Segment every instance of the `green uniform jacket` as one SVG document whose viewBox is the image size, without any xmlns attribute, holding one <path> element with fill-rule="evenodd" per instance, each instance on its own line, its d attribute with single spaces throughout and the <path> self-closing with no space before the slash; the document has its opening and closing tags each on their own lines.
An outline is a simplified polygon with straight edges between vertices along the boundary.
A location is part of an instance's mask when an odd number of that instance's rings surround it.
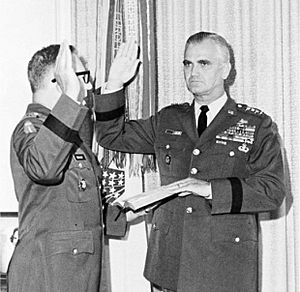
<svg viewBox="0 0 300 292">
<path fill-rule="evenodd" d="M 100 131 L 100 143 L 104 147 L 125 152 L 151 153 L 156 155 L 162 186 L 187 177 L 210 181 L 212 186 L 212 200 L 209 201 L 199 196 L 191 195 L 184 197 L 176 197 L 164 202 L 155 210 L 149 242 L 144 275 L 150 281 L 162 287 L 182 292 L 244 292 L 257 291 L 258 257 L 258 226 L 256 214 L 276 209 L 280 206 L 285 195 L 283 181 L 283 168 L 280 144 L 271 119 L 259 110 L 235 102 L 229 98 L 224 106 L 199 139 L 197 132 L 194 113 L 194 106 L 187 103 L 167 107 L 148 119 L 124 122 L 124 94 L 120 91 L 113 94 L 104 95 L 97 98 L 96 113 Z"/>
<path fill-rule="evenodd" d="M 74 292 L 78 291 L 98 292 L 100 288 L 101 256 L 103 237 L 103 211 L 100 188 L 101 171 L 97 161 L 90 149 L 93 128 L 92 113 L 86 106 L 81 106 L 63 94 L 52 111 L 39 104 L 30 104 L 25 116 L 17 126 L 12 136 L 11 145 L 11 166 L 14 182 L 16 195 L 19 203 L 19 239 L 12 257 L 8 272 L 9 291 L 14 292 L 22 291 L 27 292 L 63 292 L 67 291 Z M 109 211 L 113 223 L 112 234 L 117 235 L 123 235 L 126 227 L 124 216 L 118 221 L 119 225 L 114 222 L 116 215 Z"/>
</svg>

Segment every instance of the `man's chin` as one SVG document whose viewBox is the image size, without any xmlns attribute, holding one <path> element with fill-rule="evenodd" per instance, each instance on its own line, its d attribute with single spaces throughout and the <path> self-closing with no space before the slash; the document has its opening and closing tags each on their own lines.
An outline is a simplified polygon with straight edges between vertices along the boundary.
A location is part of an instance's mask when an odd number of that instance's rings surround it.
<svg viewBox="0 0 300 292">
<path fill-rule="evenodd" d="M 205 91 L 203 88 L 196 87 L 198 88 L 195 87 L 191 87 L 193 88 L 189 88 L 189 91 L 194 95 L 201 95 L 206 92 Z"/>
<path fill-rule="evenodd" d="M 204 89 L 203 83 L 198 81 L 193 81 L 195 82 L 190 82 L 189 86 L 188 86 L 191 92 L 192 91 L 203 91 Z"/>
</svg>

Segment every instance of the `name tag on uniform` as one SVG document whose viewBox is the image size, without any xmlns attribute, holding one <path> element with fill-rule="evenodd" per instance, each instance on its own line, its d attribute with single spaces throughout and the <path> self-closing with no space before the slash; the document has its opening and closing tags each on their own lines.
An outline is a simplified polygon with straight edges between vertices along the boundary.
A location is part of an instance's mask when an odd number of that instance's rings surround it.
<svg viewBox="0 0 300 292">
<path fill-rule="evenodd" d="M 182 131 L 169 129 L 167 129 L 166 128 L 165 133 L 170 135 L 181 136 L 182 135 Z"/>
<path fill-rule="evenodd" d="M 83 154 L 74 154 L 74 156 L 75 160 L 79 161 L 86 160 L 85 155 Z"/>
</svg>

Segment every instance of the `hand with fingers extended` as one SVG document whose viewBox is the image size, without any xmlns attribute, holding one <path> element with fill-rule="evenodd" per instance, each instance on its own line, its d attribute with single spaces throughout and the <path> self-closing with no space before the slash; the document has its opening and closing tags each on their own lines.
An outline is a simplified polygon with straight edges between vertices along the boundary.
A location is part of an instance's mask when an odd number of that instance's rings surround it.
<svg viewBox="0 0 300 292">
<path fill-rule="evenodd" d="M 187 178 L 182 180 L 180 180 L 175 182 L 171 184 L 164 186 L 166 187 L 171 191 L 175 190 L 174 191 L 174 193 L 178 193 L 179 197 L 180 196 L 192 195 L 190 194 L 201 196 L 207 199 L 211 199 L 212 197 L 211 185 L 209 182 L 202 180 L 190 177 Z"/>
<path fill-rule="evenodd" d="M 77 77 L 73 68 L 72 55 L 70 48 L 66 41 L 65 41 L 60 45 L 60 49 L 56 61 L 55 68 L 55 72 L 54 74 L 56 81 L 62 92 L 74 100 L 77 101 L 78 96 L 80 91 L 80 83 Z"/>
<path fill-rule="evenodd" d="M 120 88 L 135 76 L 138 66 L 141 61 L 138 58 L 138 46 L 132 39 L 128 42 L 122 43 L 114 59 L 110 69 L 107 84 L 105 89 L 111 90 L 115 90 Z"/>
</svg>

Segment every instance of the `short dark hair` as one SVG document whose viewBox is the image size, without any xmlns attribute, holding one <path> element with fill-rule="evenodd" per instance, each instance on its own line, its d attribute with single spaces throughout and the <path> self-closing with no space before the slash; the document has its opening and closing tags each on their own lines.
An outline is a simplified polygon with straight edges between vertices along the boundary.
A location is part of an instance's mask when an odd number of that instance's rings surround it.
<svg viewBox="0 0 300 292">
<path fill-rule="evenodd" d="M 192 44 L 197 44 L 207 39 L 209 39 L 213 41 L 222 49 L 224 61 L 229 62 L 230 60 L 230 55 L 231 47 L 225 39 L 221 36 L 215 33 L 209 32 L 201 31 L 190 36 L 187 41 L 185 47 L 185 51 L 189 45 Z"/>
<path fill-rule="evenodd" d="M 31 89 L 33 93 L 42 87 L 43 79 L 45 75 L 48 71 L 50 67 L 54 66 L 56 61 L 60 46 L 59 44 L 54 44 L 43 48 L 35 53 L 31 59 L 28 64 L 27 73 Z M 75 48 L 71 44 L 69 47 L 72 53 L 77 53 Z"/>
</svg>

